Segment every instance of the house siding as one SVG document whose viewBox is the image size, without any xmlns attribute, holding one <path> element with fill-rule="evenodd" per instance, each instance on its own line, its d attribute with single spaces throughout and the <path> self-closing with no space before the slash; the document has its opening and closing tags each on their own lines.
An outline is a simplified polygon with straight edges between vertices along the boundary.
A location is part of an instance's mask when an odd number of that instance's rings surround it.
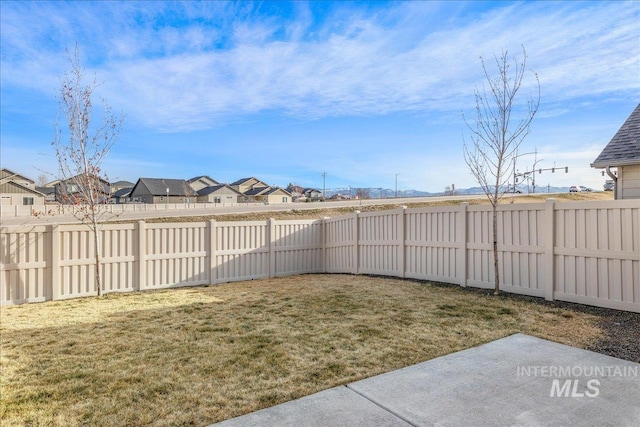
<svg viewBox="0 0 640 427">
<path fill-rule="evenodd" d="M 619 193 L 622 199 L 640 199 L 640 164 L 634 165 L 619 167 L 619 173 L 620 175 L 618 179 Z"/>
</svg>

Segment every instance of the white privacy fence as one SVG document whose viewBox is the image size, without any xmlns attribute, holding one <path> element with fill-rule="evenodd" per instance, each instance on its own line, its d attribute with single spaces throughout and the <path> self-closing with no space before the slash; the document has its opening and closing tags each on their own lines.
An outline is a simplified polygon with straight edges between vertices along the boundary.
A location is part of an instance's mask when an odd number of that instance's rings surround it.
<svg viewBox="0 0 640 427">
<path fill-rule="evenodd" d="M 251 279 L 319 272 L 388 275 L 492 288 L 494 279 L 490 206 L 471 206 L 464 204 L 458 206 L 391 210 L 350 215 L 322 220 L 182 223 L 106 225 L 102 227 L 103 284 L 105 292 L 128 291 L 220 283 Z M 545 203 L 503 205 L 499 207 L 498 240 L 502 289 L 508 292 L 640 312 L 640 201 L 572 202 L 557 203 L 549 200 Z M 0 228 L 0 304 L 12 304 L 95 295 L 93 236 L 83 225 L 8 227 Z"/>
</svg>

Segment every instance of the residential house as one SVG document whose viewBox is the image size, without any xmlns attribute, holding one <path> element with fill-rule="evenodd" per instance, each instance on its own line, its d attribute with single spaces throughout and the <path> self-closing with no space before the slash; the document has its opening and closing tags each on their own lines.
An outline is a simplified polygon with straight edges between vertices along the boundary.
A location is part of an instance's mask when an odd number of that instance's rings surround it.
<svg viewBox="0 0 640 427">
<path fill-rule="evenodd" d="M 614 182 L 614 195 L 615 199 L 640 199 L 640 103 L 634 110 L 604 149 L 591 165 L 594 168 L 604 168 L 606 172 Z M 612 171 L 611 168 L 616 168 L 616 171 Z"/>
<path fill-rule="evenodd" d="M 243 178 L 234 182 L 228 185 L 240 193 L 244 194 L 248 191 L 257 188 L 266 188 L 270 186 L 254 177 L 248 178 Z"/>
<path fill-rule="evenodd" d="M 125 180 L 121 180 L 110 184 L 111 191 L 114 193 L 120 190 L 127 188 L 132 188 L 135 184 L 131 182 Z"/>
<path fill-rule="evenodd" d="M 238 198 L 243 196 L 238 192 L 228 185 L 224 184 L 220 184 L 218 185 L 214 185 L 202 188 L 197 191 L 198 196 L 197 198 L 198 202 L 219 203 L 238 203 Z"/>
<path fill-rule="evenodd" d="M 111 203 L 120 204 L 125 204 L 131 202 L 131 193 L 134 187 L 124 187 L 126 188 L 121 188 L 113 192 L 111 196 Z"/>
<path fill-rule="evenodd" d="M 187 181 L 180 179 L 152 178 L 140 178 L 131 191 L 130 195 L 131 201 L 151 204 L 170 203 L 193 203 L 197 201 L 198 195 Z"/>
<path fill-rule="evenodd" d="M 45 198 L 45 203 L 55 203 L 56 201 L 56 191 L 55 187 L 48 187 L 44 186 L 46 187 L 36 187 L 36 190 L 43 194 Z"/>
<path fill-rule="evenodd" d="M 243 194 L 245 202 L 250 202 L 270 204 L 284 204 L 292 202 L 292 195 L 285 190 L 277 187 L 256 187 L 247 191 Z"/>
<path fill-rule="evenodd" d="M 205 188 L 209 187 L 218 186 L 222 184 L 208 176 L 204 175 L 205 176 L 200 176 L 189 179 L 188 182 L 194 190 L 197 192 Z"/>
<path fill-rule="evenodd" d="M 105 180 L 97 176 L 87 174 L 83 175 L 80 174 L 65 180 L 58 180 L 48 184 L 47 187 L 53 185 L 55 189 L 55 200 L 60 203 L 65 204 L 77 204 L 84 203 L 88 192 L 95 192 L 98 203 L 108 203 L 111 193 L 110 184 Z"/>
<path fill-rule="evenodd" d="M 296 185 L 290 184 L 287 186 L 286 191 L 290 193 L 292 197 L 292 201 L 295 202 L 306 202 L 306 198 L 304 195 L 304 188 L 300 186 Z"/>
<path fill-rule="evenodd" d="M 239 202 L 249 202 L 258 203 L 277 204 L 288 203 L 292 202 L 292 195 L 285 190 L 278 187 L 272 187 L 254 177 L 244 178 L 229 184 L 229 186 L 243 195 L 239 198 Z"/>
<path fill-rule="evenodd" d="M 41 192 L 37 191 L 34 181 L 22 175 L 5 168 L 0 169 L 0 205 L 43 205 L 45 202 L 45 196 Z"/>
<path fill-rule="evenodd" d="M 311 188 L 307 188 L 303 190 L 303 193 L 307 200 L 312 202 L 315 201 L 319 201 L 323 200 L 322 192 L 319 190 Z"/>
</svg>

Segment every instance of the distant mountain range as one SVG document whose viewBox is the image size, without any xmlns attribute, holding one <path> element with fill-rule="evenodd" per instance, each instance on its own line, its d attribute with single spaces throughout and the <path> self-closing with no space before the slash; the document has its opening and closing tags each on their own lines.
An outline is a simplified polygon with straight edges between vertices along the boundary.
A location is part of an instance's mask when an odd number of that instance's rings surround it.
<svg viewBox="0 0 640 427">
<path fill-rule="evenodd" d="M 398 190 L 397 197 L 418 197 L 441 196 L 445 195 L 445 191 L 439 192 L 429 192 L 410 189 L 412 190 Z M 371 199 L 382 198 L 390 198 L 395 197 L 395 190 L 391 189 L 368 187 L 367 188 L 361 188 L 369 193 Z M 330 197 L 336 194 L 349 195 L 354 195 L 359 188 L 353 187 L 347 187 L 343 188 L 338 188 L 326 189 L 326 198 Z M 536 188 L 536 194 L 553 193 L 561 193 L 569 191 L 569 187 L 544 186 Z M 455 195 L 478 195 L 484 193 L 480 187 L 473 187 L 469 188 L 456 188 Z M 518 187 L 523 193 L 527 193 L 527 187 Z"/>
</svg>

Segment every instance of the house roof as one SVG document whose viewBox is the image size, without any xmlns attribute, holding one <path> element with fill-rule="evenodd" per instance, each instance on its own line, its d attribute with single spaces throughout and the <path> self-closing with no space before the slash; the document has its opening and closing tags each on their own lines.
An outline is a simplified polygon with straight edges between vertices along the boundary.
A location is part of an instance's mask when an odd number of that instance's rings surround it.
<svg viewBox="0 0 640 427">
<path fill-rule="evenodd" d="M 123 188 L 128 187 L 132 188 L 134 185 L 134 183 L 128 181 L 122 180 L 120 181 L 119 181 L 112 183 L 111 184 L 112 187 L 121 187 Z"/>
<path fill-rule="evenodd" d="M 277 187 L 268 187 L 267 191 L 261 194 L 264 195 L 269 195 L 273 194 L 277 192 L 281 192 L 287 195 L 291 196 L 291 194 L 285 190 L 281 188 Z"/>
<path fill-rule="evenodd" d="M 247 196 L 255 196 L 259 195 L 268 194 L 267 191 L 271 189 L 271 187 L 254 187 L 244 192 L 243 194 Z"/>
<path fill-rule="evenodd" d="M 198 191 L 198 195 L 203 196 L 219 191 L 221 189 L 226 188 L 232 191 L 237 194 L 241 194 L 239 192 L 225 184 L 222 184 L 218 185 L 206 187 Z"/>
<path fill-rule="evenodd" d="M 37 191 L 45 195 L 47 195 L 54 194 L 56 190 L 55 187 L 42 187 L 36 186 L 38 187 L 35 187 Z"/>
<path fill-rule="evenodd" d="M 192 183 L 202 179 L 205 179 L 211 182 L 217 183 L 219 182 L 215 180 L 209 176 L 205 175 L 200 175 L 202 176 L 197 176 L 192 178 L 187 181 L 190 183 Z"/>
<path fill-rule="evenodd" d="M 242 178 L 228 185 L 240 185 L 252 179 L 257 179 L 253 177 L 250 177 L 246 178 Z"/>
<path fill-rule="evenodd" d="M 112 197 L 124 197 L 129 196 L 133 189 L 133 187 L 128 187 L 120 189 L 113 193 Z"/>
<path fill-rule="evenodd" d="M 239 186 L 245 184 L 250 181 L 254 180 L 255 181 L 254 186 L 265 187 L 269 187 L 269 185 L 262 181 L 254 177 L 250 177 L 246 178 L 242 178 L 228 185 L 235 186 Z"/>
<path fill-rule="evenodd" d="M 0 178 L 1 178 L 3 182 L 8 181 L 12 181 L 16 179 L 20 179 L 28 181 L 32 183 L 34 183 L 34 181 L 27 177 L 6 168 L 2 168 L 1 170 L 0 168 Z"/>
<path fill-rule="evenodd" d="M 148 193 L 154 196 L 163 196 L 167 195 L 167 189 L 169 189 L 169 196 L 196 196 L 197 194 L 189 184 L 185 180 L 181 179 L 150 178 L 140 178 L 131 191 L 133 193 L 137 190 L 139 186 L 144 186 L 150 192 Z"/>
<path fill-rule="evenodd" d="M 620 166 L 640 164 L 640 103 L 634 110 L 611 140 L 591 165 L 591 167 L 598 168 L 603 168 L 609 166 Z"/>
</svg>

